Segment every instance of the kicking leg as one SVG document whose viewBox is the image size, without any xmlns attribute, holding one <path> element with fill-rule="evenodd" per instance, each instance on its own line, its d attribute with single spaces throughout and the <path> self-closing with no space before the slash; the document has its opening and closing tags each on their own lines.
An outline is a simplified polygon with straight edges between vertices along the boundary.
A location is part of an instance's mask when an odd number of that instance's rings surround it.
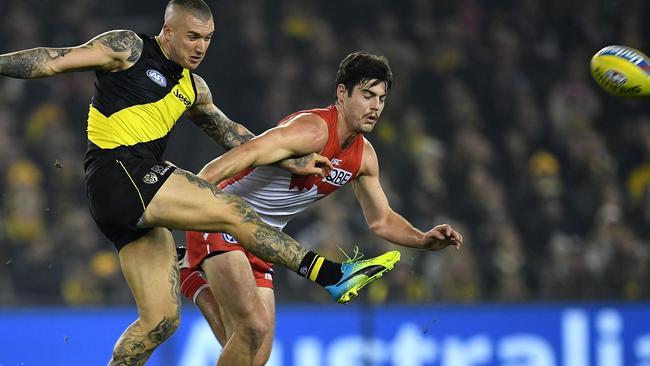
<svg viewBox="0 0 650 366">
<path fill-rule="evenodd" d="M 177 168 L 157 192 L 142 216 L 143 227 L 156 226 L 203 232 L 227 232 L 237 239 L 241 245 L 256 256 L 266 261 L 284 266 L 326 288 L 332 297 L 339 302 L 345 303 L 357 295 L 360 289 L 393 268 L 394 264 L 399 261 L 400 253 L 394 250 L 376 258 L 344 264 L 332 262 L 306 249 L 287 235 L 264 223 L 247 203 L 238 197 L 222 192 L 212 185 L 190 173 Z"/>
</svg>

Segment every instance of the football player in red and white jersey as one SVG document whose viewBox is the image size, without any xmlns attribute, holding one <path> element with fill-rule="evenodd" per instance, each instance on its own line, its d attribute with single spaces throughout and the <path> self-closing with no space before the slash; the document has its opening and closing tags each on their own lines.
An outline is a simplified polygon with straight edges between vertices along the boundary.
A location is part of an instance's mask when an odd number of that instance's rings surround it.
<svg viewBox="0 0 650 366">
<path fill-rule="evenodd" d="M 391 209 L 380 183 L 377 156 L 371 144 L 362 135 L 372 131 L 379 119 L 392 84 L 392 73 L 385 57 L 358 52 L 349 55 L 340 63 L 336 81 L 336 103 L 326 108 L 301 111 L 287 116 L 275 127 L 243 144 L 239 149 L 228 152 L 207 164 L 198 176 L 220 187 L 223 191 L 240 196 L 253 207 L 264 222 L 281 230 L 290 219 L 319 199 L 350 182 L 370 229 L 382 238 L 401 246 L 426 250 L 439 250 L 451 245 L 460 248 L 463 237 L 447 224 L 439 225 L 425 232 L 420 231 Z M 229 234 L 187 232 L 187 268 L 181 270 L 181 291 L 198 305 L 222 345 L 241 349 L 243 364 L 263 365 L 269 359 L 273 338 L 275 313 L 271 266 L 245 250 Z M 312 176 L 295 176 L 285 170 L 268 165 L 288 157 L 305 155 L 316 152 L 330 159 L 334 168 L 326 178 Z M 201 291 L 209 287 L 213 291 Z"/>
</svg>

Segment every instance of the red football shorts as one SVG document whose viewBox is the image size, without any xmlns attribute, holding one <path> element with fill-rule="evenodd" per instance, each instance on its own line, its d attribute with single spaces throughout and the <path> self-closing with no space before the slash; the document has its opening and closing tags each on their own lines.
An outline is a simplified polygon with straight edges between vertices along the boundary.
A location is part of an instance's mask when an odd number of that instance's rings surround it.
<svg viewBox="0 0 650 366">
<path fill-rule="evenodd" d="M 220 253 L 238 250 L 243 252 L 247 257 L 250 263 L 257 286 L 262 287 L 273 288 L 272 278 L 273 270 L 271 264 L 255 256 L 244 248 L 231 236 L 225 233 L 216 233 L 186 232 L 187 248 L 187 252 L 190 269 L 200 270 L 200 264 L 208 257 L 216 253 Z"/>
</svg>

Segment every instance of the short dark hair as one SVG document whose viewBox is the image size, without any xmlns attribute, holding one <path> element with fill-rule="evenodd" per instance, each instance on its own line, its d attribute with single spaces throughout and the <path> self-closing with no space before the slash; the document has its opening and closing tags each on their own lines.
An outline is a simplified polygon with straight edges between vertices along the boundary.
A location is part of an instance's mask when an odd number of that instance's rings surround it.
<svg viewBox="0 0 650 366">
<path fill-rule="evenodd" d="M 382 82 L 386 82 L 386 94 L 391 89 L 393 81 L 392 73 L 386 57 L 374 55 L 362 52 L 354 52 L 345 57 L 339 65 L 336 78 L 336 86 L 343 83 L 348 91 L 348 95 L 351 96 L 355 85 L 374 79 L 377 79 L 370 87 L 374 86 Z"/>
<path fill-rule="evenodd" d="M 212 18 L 212 13 L 208 5 L 202 0 L 170 0 L 167 5 L 167 9 L 172 6 L 176 6 L 180 7 L 189 12 L 196 18 L 204 21 L 208 20 Z"/>
</svg>

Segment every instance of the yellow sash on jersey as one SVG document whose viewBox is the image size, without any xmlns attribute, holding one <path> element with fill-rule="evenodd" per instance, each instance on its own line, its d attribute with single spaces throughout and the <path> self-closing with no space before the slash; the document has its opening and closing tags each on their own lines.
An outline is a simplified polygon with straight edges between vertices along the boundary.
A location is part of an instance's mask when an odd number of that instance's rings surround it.
<svg viewBox="0 0 650 366">
<path fill-rule="evenodd" d="M 131 106 L 114 113 L 109 117 L 105 116 L 91 104 L 89 112 L 87 132 L 89 140 L 101 148 L 109 149 L 121 146 L 129 146 L 158 139 L 167 135 L 184 112 L 193 105 L 196 98 L 189 70 L 185 69 L 179 83 L 163 98 L 155 102 Z"/>
</svg>

